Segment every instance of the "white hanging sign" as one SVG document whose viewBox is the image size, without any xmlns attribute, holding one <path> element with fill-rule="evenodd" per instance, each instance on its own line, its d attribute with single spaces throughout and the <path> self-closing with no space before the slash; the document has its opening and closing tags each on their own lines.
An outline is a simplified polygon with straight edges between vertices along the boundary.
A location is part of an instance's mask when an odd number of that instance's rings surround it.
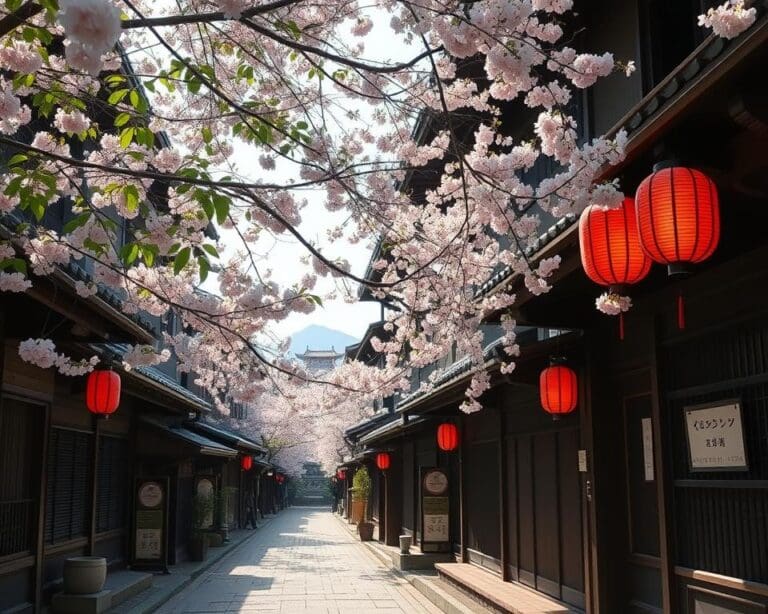
<svg viewBox="0 0 768 614">
<path fill-rule="evenodd" d="M 687 407 L 684 409 L 689 450 L 690 471 L 746 471 L 748 467 L 742 422 L 741 407 L 739 401 L 733 400 L 700 406 Z"/>
</svg>

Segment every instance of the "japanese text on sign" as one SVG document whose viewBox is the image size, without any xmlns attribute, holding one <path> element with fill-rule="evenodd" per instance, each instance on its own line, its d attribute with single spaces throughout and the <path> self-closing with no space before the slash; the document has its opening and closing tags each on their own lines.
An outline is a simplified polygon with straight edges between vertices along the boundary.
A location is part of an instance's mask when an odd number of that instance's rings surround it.
<svg viewBox="0 0 768 614">
<path fill-rule="evenodd" d="M 731 402 L 716 406 L 685 409 L 685 415 L 690 455 L 690 466 L 693 471 L 708 471 L 720 469 L 731 470 L 747 470 L 747 464 L 741 416 L 741 409 L 738 402 Z"/>
</svg>

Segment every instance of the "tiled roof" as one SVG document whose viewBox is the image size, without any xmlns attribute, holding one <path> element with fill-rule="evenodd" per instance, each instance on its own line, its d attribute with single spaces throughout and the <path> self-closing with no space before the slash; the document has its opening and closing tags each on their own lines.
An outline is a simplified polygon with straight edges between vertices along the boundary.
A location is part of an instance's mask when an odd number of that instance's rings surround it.
<svg viewBox="0 0 768 614">
<path fill-rule="evenodd" d="M 305 352 L 301 354 L 296 354 L 297 358 L 338 358 L 344 356 L 344 354 L 336 352 L 334 348 L 332 348 L 329 350 L 310 350 L 308 347 Z"/>
<path fill-rule="evenodd" d="M 401 418 L 392 421 L 368 433 L 360 438 L 360 443 L 366 445 L 389 435 L 392 435 L 402 430 L 416 425 L 426 421 L 426 418 L 420 417 L 414 417 L 405 422 Z"/>
<path fill-rule="evenodd" d="M 576 222 L 577 218 L 574 214 L 570 214 L 559 220 L 542 234 L 529 246 L 523 252 L 526 258 L 531 258 L 555 239 L 562 234 Z M 512 267 L 506 266 L 488 279 L 475 293 L 475 298 L 480 298 L 504 281 L 513 275 Z"/>
<path fill-rule="evenodd" d="M 168 424 L 156 419 L 145 416 L 141 416 L 141 422 L 162 430 L 166 433 L 173 437 L 198 448 L 201 454 L 215 456 L 234 457 L 238 454 L 237 450 L 231 448 L 197 433 L 180 426 Z"/>
<path fill-rule="evenodd" d="M 357 423 L 349 427 L 344 431 L 344 435 L 347 437 L 359 439 L 361 435 L 365 434 L 366 432 L 375 428 L 383 423 L 387 423 L 400 418 L 388 412 L 381 412 L 365 418 Z"/>
<path fill-rule="evenodd" d="M 191 430 L 198 430 L 214 438 L 221 438 L 226 443 L 249 449 L 265 455 L 267 451 L 263 446 L 239 433 L 228 429 L 219 425 L 214 425 L 203 421 L 187 422 L 185 426 Z"/>
<path fill-rule="evenodd" d="M 120 316 L 129 319 L 153 337 L 157 334 L 150 321 L 146 318 L 138 314 L 127 314 L 122 311 L 122 299 L 115 293 L 102 284 L 94 284 L 97 289 L 96 296 L 112 308 L 119 312 Z M 58 267 L 59 274 L 63 274 L 75 281 L 94 282 L 92 276 L 83 269 L 75 260 L 71 259 L 67 264 Z M 0 216 L 0 226 L 6 234 L 12 237 L 15 231 L 11 230 L 26 221 L 13 213 L 6 213 Z"/>
<path fill-rule="evenodd" d="M 398 405 L 397 411 L 400 412 L 419 398 L 430 395 L 437 387 L 442 386 L 460 378 L 471 370 L 473 366 L 471 358 L 467 356 L 455 362 L 443 371 L 434 382 L 432 387 L 428 390 L 418 390 L 400 398 Z M 503 338 L 499 338 L 487 345 L 484 349 L 483 354 L 483 358 L 486 368 L 492 364 L 501 362 L 503 358 Z"/>
<path fill-rule="evenodd" d="M 175 380 L 157 368 L 148 366 L 139 366 L 134 368 L 130 371 L 126 371 L 126 375 L 130 377 L 134 372 L 143 376 L 151 380 L 155 383 L 183 397 L 191 404 L 198 409 L 210 410 L 211 406 L 207 401 L 191 392 Z M 90 349 L 113 361 L 121 361 L 128 347 L 124 344 L 109 343 L 107 344 L 87 344 Z"/>
<path fill-rule="evenodd" d="M 93 277 L 74 260 L 70 260 L 68 264 L 62 266 L 61 269 L 69 276 L 76 281 L 82 281 L 88 283 L 93 283 L 97 289 L 96 296 L 142 328 L 153 336 L 157 335 L 153 325 L 149 319 L 139 314 L 125 314 L 122 310 L 122 300 L 117 293 L 103 285 L 95 283 Z"/>
</svg>

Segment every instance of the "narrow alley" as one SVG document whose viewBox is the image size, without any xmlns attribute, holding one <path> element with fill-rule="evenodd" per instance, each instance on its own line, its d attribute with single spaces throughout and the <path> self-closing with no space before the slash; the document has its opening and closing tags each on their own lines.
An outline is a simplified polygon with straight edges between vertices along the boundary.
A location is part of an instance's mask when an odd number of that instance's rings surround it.
<svg viewBox="0 0 768 614">
<path fill-rule="evenodd" d="M 440 612 L 407 582 L 391 573 L 378 563 L 332 513 L 323 508 L 299 508 L 286 510 L 250 540 L 214 566 L 158 611 L 162 614 L 224 612 L 240 612 L 339 613 L 436 613 Z"/>
</svg>

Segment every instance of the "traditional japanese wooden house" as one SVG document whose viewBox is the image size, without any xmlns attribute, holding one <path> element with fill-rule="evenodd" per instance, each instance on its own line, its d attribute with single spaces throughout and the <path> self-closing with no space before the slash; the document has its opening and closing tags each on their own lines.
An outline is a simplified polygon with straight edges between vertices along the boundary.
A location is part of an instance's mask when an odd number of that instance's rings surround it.
<svg viewBox="0 0 768 614">
<path fill-rule="evenodd" d="M 534 262 L 557 253 L 563 259 L 550 293 L 534 298 L 510 272 L 501 270 L 479 292 L 492 293 L 502 287 L 515 289 L 519 300 L 511 313 L 520 325 L 532 326 L 514 374 L 502 376 L 490 345 L 487 366 L 493 378 L 482 412 L 464 417 L 456 411 L 467 373 L 461 361 L 448 368 L 431 394 L 400 398 L 395 411 L 402 418 L 359 435 L 358 442 L 372 450 L 387 445 L 393 452 L 386 527 L 422 538 L 424 523 L 420 478 L 423 467 L 444 469 L 450 502 L 448 539 L 458 564 L 438 566 L 452 580 L 470 587 L 478 566 L 496 578 L 500 586 L 525 586 L 552 600 L 551 607 L 605 613 L 755 613 L 768 611 L 768 487 L 764 382 L 768 376 L 766 236 L 768 93 L 760 74 L 768 59 L 768 21 L 762 6 L 756 23 L 740 37 L 730 41 L 706 35 L 694 26 L 700 3 L 636 2 L 610 6 L 599 1 L 582 11 L 584 45 L 638 59 L 638 71 L 628 80 L 612 77 L 595 86 L 581 101 L 589 135 L 625 128 L 629 137 L 625 162 L 605 171 L 605 178 L 619 177 L 626 195 L 632 195 L 658 162 L 675 157 L 679 167 L 697 169 L 711 178 L 719 195 L 720 243 L 712 255 L 682 275 L 668 276 L 666 266 L 654 265 L 649 276 L 629 289 L 633 308 L 623 316 L 623 341 L 619 319 L 595 311 L 595 298 L 604 291 L 585 275 L 580 257 L 577 219 L 560 220 L 527 253 Z M 551 356 L 566 356 L 578 380 L 578 405 L 556 422 L 541 408 L 540 377 Z M 442 423 L 456 424 L 460 437 L 454 452 L 441 451 L 435 434 Z"/>
</svg>

